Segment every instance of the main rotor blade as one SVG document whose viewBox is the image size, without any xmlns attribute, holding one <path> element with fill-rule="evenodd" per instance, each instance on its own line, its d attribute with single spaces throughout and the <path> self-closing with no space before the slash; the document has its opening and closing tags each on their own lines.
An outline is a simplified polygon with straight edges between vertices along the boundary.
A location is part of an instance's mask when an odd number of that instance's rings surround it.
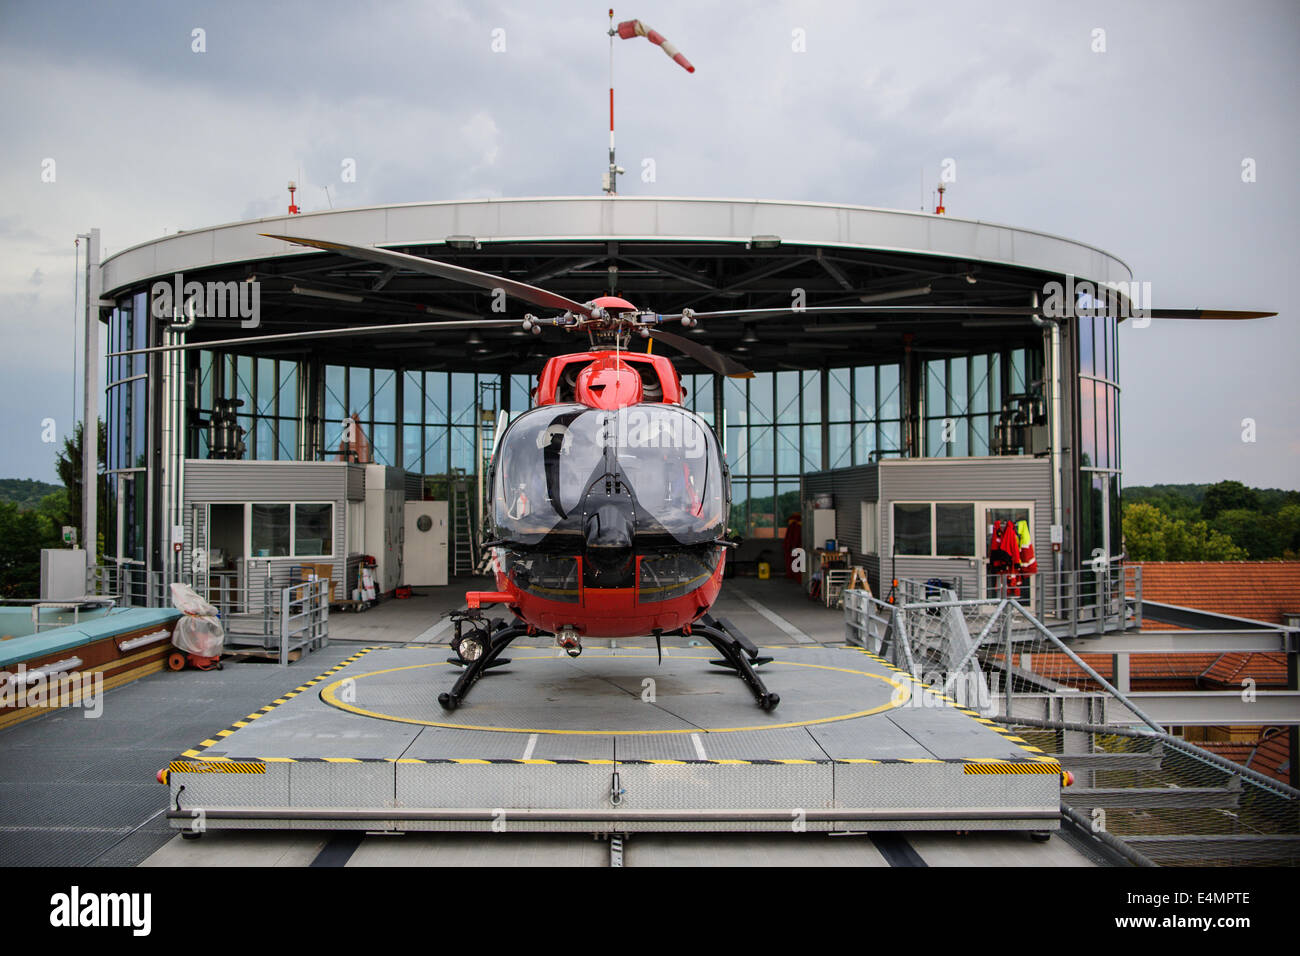
<svg viewBox="0 0 1300 956">
<path fill-rule="evenodd" d="M 653 339 L 657 339 L 689 356 L 714 372 L 736 378 L 753 378 L 754 372 L 727 356 L 709 347 L 677 335 L 657 329 L 650 329 L 649 334 Z"/>
<path fill-rule="evenodd" d="M 159 346 L 107 353 L 107 357 L 156 353 L 197 349 L 210 349 L 232 347 L 247 344 L 261 345 L 265 343 L 348 336 L 463 328 L 520 327 L 520 321 L 506 319 L 492 320 L 445 321 L 394 324 L 375 326 L 354 326 L 331 329 L 285 333 Z"/>
<path fill-rule="evenodd" d="M 695 319 L 739 317 L 746 320 L 789 315 L 823 315 L 877 313 L 922 316 L 926 315 L 1027 316 L 1043 313 L 1043 309 L 1030 306 L 919 306 L 862 305 L 858 306 L 792 307 L 780 307 L 761 309 L 742 309 L 691 313 Z M 1144 317 L 1163 319 L 1244 320 L 1275 316 L 1277 312 L 1239 311 L 1226 310 L 1149 308 L 1144 310 L 1132 310 Z M 660 321 L 681 320 L 682 314 L 660 315 Z M 1085 309 L 1075 309 L 1069 316 L 1086 313 Z M 1104 311 L 1098 308 L 1096 315 L 1105 315 Z M 1123 318 L 1138 316 L 1119 316 Z"/>
<path fill-rule="evenodd" d="M 1246 320 L 1276 316 L 1276 312 L 1239 311 L 1199 309 L 1165 309 L 1153 308 L 1145 311 L 1144 315 L 1159 319 L 1236 320 Z"/>
<path fill-rule="evenodd" d="M 860 305 L 859 306 L 785 307 L 728 310 L 692 313 L 693 318 L 716 318 L 739 317 L 747 320 L 788 315 L 821 315 L 879 313 L 911 315 L 942 314 L 983 315 L 1031 315 L 1035 310 L 1030 306 L 995 307 L 991 306 L 906 306 Z M 662 321 L 681 319 L 681 314 L 659 316 Z"/>
<path fill-rule="evenodd" d="M 544 289 L 502 277 L 440 261 L 374 247 L 357 246 L 331 241 L 273 234 L 261 234 L 266 237 L 337 253 L 353 258 L 423 273 L 491 290 L 501 289 L 507 295 L 540 307 L 570 311 L 585 317 L 591 317 L 591 307 Z"/>
</svg>

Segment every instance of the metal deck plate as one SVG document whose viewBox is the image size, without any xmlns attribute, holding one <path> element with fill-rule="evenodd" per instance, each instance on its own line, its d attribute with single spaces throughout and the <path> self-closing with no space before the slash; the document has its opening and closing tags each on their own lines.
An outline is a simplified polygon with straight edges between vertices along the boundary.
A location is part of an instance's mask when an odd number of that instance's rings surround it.
<svg viewBox="0 0 1300 956">
<path fill-rule="evenodd" d="M 791 816 L 809 813 L 807 829 L 1054 829 L 1059 808 L 1059 767 L 1052 759 L 929 691 L 873 656 L 853 649 L 801 645 L 766 649 L 776 660 L 760 668 L 764 681 L 783 698 L 777 710 L 764 714 L 735 675 L 710 665 L 706 648 L 670 648 L 660 664 L 652 647 L 589 648 L 576 660 L 542 647 L 512 647 L 512 664 L 488 672 L 459 709 L 445 713 L 436 699 L 458 676 L 442 647 L 378 648 L 361 653 L 194 748 L 172 764 L 169 783 L 183 810 L 172 825 L 188 826 L 190 809 L 205 808 L 207 826 L 304 826 L 376 829 L 486 829 L 501 815 L 516 829 L 789 829 Z M 615 772 L 621 794 L 611 802 Z"/>
</svg>

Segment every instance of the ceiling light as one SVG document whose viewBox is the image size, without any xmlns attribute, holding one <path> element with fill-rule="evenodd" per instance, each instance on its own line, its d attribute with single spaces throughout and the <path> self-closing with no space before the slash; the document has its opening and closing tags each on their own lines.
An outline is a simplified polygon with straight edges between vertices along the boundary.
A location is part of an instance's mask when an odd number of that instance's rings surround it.
<svg viewBox="0 0 1300 956">
<path fill-rule="evenodd" d="M 931 285 L 926 285 L 921 287 L 877 293 L 858 297 L 859 301 L 865 303 L 884 301 L 927 295 L 931 292 Z"/>
<path fill-rule="evenodd" d="M 478 249 L 482 246 L 474 236 L 464 235 L 452 235 L 446 237 L 446 244 L 451 247 L 457 249 Z"/>
<path fill-rule="evenodd" d="M 741 340 L 742 344 L 750 345 L 759 343 L 760 341 L 752 327 L 746 327 L 746 330 Z"/>
<path fill-rule="evenodd" d="M 303 287 L 295 284 L 292 288 L 292 293 L 320 298 L 353 303 L 363 303 L 364 297 L 357 295 Z"/>
<path fill-rule="evenodd" d="M 829 332 L 861 332 L 876 331 L 878 323 L 853 323 L 851 324 L 829 325 L 819 325 L 815 324 L 803 326 L 803 331 L 808 333 Z"/>
<path fill-rule="evenodd" d="M 766 249 L 779 247 L 781 243 L 781 237 L 774 235 L 756 235 L 751 238 L 748 247 L 753 248 Z"/>
</svg>

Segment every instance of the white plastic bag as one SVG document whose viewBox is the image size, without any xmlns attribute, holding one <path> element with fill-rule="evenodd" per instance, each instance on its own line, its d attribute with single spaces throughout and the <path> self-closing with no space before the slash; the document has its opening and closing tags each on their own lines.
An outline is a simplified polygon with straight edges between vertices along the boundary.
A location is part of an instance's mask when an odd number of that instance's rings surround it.
<svg viewBox="0 0 1300 956">
<path fill-rule="evenodd" d="M 180 583 L 170 584 L 173 604 L 183 615 L 175 626 L 172 642 L 179 649 L 199 656 L 212 658 L 221 656 L 224 642 L 224 631 L 217 617 L 217 609 L 199 596 L 190 586 Z"/>
</svg>

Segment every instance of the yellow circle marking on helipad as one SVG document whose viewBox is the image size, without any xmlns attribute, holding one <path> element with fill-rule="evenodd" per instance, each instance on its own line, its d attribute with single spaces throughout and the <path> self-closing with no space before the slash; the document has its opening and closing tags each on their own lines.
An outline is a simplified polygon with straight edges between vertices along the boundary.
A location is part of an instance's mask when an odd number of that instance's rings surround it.
<svg viewBox="0 0 1300 956">
<path fill-rule="evenodd" d="M 901 706 L 911 699 L 911 688 L 886 676 L 854 669 L 789 661 L 773 662 L 793 666 L 841 672 L 877 679 L 895 688 L 888 703 L 873 708 L 833 716 L 774 724 L 719 728 L 694 727 L 658 730 L 572 730 L 553 728 L 530 728 L 478 725 L 417 719 L 368 710 L 339 699 L 334 691 L 349 680 L 355 682 L 371 676 L 448 665 L 446 661 L 404 666 L 369 672 L 338 680 L 322 689 L 320 696 L 327 704 L 364 716 L 404 723 L 453 729 L 512 733 L 621 736 L 758 731 L 792 728 L 830 723 L 878 714 Z M 514 661 L 560 659 L 549 655 L 528 657 L 514 657 Z M 619 655 L 616 659 L 651 658 L 655 655 Z M 709 657 L 674 657 L 673 660 L 709 660 Z"/>
</svg>

